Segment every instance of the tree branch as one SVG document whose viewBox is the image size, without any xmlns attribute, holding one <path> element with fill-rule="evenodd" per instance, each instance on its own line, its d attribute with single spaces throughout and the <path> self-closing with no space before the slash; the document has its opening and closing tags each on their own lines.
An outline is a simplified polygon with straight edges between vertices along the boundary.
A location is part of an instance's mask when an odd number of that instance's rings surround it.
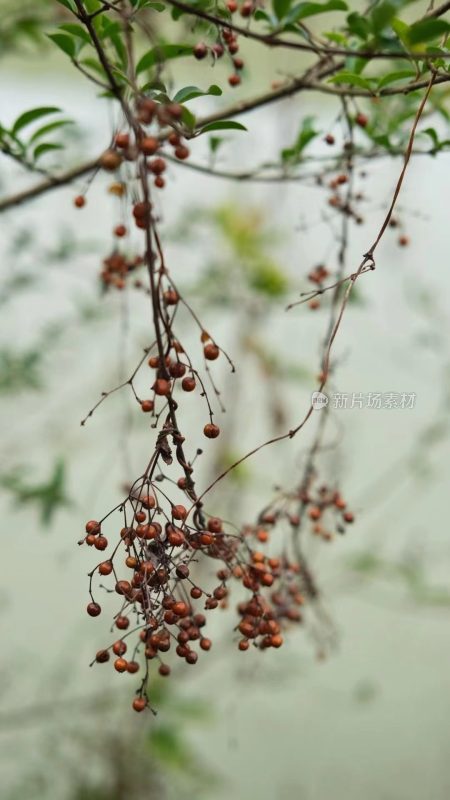
<svg viewBox="0 0 450 800">
<path fill-rule="evenodd" d="M 190 15 L 211 23 L 219 27 L 226 28 L 246 38 L 254 40 L 267 46 L 284 48 L 324 55 L 328 57 L 338 56 L 363 58 L 368 60 L 377 59 L 406 59 L 418 61 L 430 59 L 430 53 L 401 51 L 388 52 L 367 50 L 354 50 L 317 44 L 310 44 L 289 39 L 281 39 L 275 34 L 261 34 L 244 27 L 235 24 L 228 19 L 221 18 L 184 3 L 179 0 L 167 0 L 168 4 Z M 438 57 L 450 58 L 449 53 Z M 445 13 L 445 7 L 441 13 Z"/>
</svg>

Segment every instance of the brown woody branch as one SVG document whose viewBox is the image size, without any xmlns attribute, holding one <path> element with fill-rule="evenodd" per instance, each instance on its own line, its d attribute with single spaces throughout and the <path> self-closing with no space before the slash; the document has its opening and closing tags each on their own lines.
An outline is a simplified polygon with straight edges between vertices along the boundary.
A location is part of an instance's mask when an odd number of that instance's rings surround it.
<svg viewBox="0 0 450 800">
<path fill-rule="evenodd" d="M 219 17 L 184 3 L 179 0 L 167 0 L 168 4 L 188 14 L 220 27 L 226 28 L 246 38 L 254 40 L 267 46 L 291 49 L 306 52 L 311 52 L 331 58 L 334 56 L 355 57 L 371 60 L 376 59 L 406 59 L 418 61 L 431 59 L 430 53 L 401 51 L 388 52 L 369 50 L 354 50 L 317 44 L 309 44 L 295 40 L 279 38 L 276 34 L 264 34 L 255 32 L 248 28 L 237 25 L 228 19 Z M 439 57 L 450 58 L 450 52 Z M 441 14 L 448 10 L 444 7 Z"/>
</svg>

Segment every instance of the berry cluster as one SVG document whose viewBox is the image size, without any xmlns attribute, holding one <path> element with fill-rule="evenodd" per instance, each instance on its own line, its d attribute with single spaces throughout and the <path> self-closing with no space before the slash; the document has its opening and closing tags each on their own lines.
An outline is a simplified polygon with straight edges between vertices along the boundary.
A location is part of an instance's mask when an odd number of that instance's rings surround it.
<svg viewBox="0 0 450 800">
<path fill-rule="evenodd" d="M 193 49 L 193 55 L 198 60 L 203 60 L 210 54 L 214 60 L 222 58 L 226 53 L 229 57 L 233 67 L 233 72 L 228 78 L 228 82 L 231 87 L 237 87 L 241 82 L 241 78 L 240 73 L 243 69 L 245 65 L 243 59 L 236 55 L 239 50 L 239 46 L 236 34 L 231 29 L 223 28 L 219 35 L 219 40 L 210 47 L 203 41 L 197 43 Z M 240 10 L 242 16 L 250 16 L 253 12 L 254 8 L 254 4 L 246 0 Z M 233 14 L 238 8 L 238 4 L 231 0 L 227 5 L 228 10 Z"/>
<path fill-rule="evenodd" d="M 261 545 L 269 545 L 278 527 L 287 522 L 290 529 L 298 530 L 305 515 L 312 521 L 312 532 L 328 542 L 332 538 L 331 523 L 340 534 L 353 518 L 339 492 L 323 485 L 314 491 L 302 489 L 280 495 L 260 516 L 255 525 L 247 525 L 237 534 L 227 532 L 221 519 L 209 516 L 207 522 L 197 504 L 190 522 L 191 510 L 181 503 L 173 503 L 161 486 L 164 476 L 160 475 L 158 480 L 143 479 L 132 488 L 120 508 L 123 524 L 111 545 L 111 555 L 97 564 L 90 574 L 90 600 L 86 612 L 94 618 L 103 610 L 93 595 L 95 578 L 111 577 L 113 588 L 100 587 L 119 596 L 119 607 L 114 616 L 112 630 L 118 630 L 118 638 L 107 647 L 98 651 L 93 663 L 106 663 L 112 659 L 116 672 L 135 674 L 144 666 L 144 674 L 132 705 L 136 711 L 143 711 L 149 703 L 147 691 L 150 662 L 157 663 L 160 676 L 169 676 L 171 668 L 167 661 L 169 651 L 189 665 L 197 664 L 200 651 L 208 652 L 213 644 L 204 632 L 207 612 L 227 607 L 231 583 L 239 584 L 246 597 L 237 604 L 239 619 L 236 630 L 240 635 L 237 645 L 240 651 L 247 651 L 251 644 L 258 649 L 279 648 L 283 643 L 282 630 L 289 624 L 302 622 L 302 607 L 306 601 L 316 599 L 318 592 L 305 561 L 287 557 L 287 542 L 281 541 L 281 555 L 274 556 L 261 551 Z M 90 520 L 86 525 L 86 534 L 81 541 L 101 552 L 110 546 L 103 532 L 107 516 L 101 521 Z M 221 562 L 212 587 L 200 586 L 196 576 L 198 564 Z M 186 490 L 186 479 L 178 480 L 178 489 Z"/>
</svg>

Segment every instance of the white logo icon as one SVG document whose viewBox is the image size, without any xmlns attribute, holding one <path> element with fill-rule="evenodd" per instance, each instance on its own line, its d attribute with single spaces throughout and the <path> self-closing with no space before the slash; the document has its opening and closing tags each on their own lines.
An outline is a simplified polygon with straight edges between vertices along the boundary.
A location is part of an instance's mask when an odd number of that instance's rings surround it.
<svg viewBox="0 0 450 800">
<path fill-rule="evenodd" d="M 312 401 L 312 406 L 315 410 L 319 410 L 327 406 L 329 402 L 329 399 L 327 395 L 319 391 L 316 391 L 312 393 L 311 403 Z"/>
</svg>

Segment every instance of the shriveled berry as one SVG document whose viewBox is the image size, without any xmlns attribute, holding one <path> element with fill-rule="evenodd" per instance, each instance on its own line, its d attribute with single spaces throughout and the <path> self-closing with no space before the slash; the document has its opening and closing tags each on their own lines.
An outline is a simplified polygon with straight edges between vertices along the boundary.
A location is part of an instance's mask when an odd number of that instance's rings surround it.
<svg viewBox="0 0 450 800">
<path fill-rule="evenodd" d="M 97 663 L 105 663 L 110 660 L 110 655 L 108 651 L 109 650 L 101 650 L 97 652 L 95 659 Z"/>
</svg>

